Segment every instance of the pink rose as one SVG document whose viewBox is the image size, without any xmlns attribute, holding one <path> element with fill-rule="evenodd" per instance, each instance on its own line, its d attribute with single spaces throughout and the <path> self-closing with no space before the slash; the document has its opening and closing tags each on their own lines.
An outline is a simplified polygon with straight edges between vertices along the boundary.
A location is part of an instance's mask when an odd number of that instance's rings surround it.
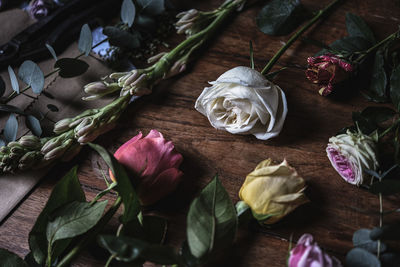
<svg viewBox="0 0 400 267">
<path fill-rule="evenodd" d="M 308 64 L 308 68 L 306 72 L 306 75 L 309 80 L 319 86 L 319 92 L 322 96 L 326 96 L 330 94 L 333 90 L 333 85 L 343 81 L 347 79 L 353 70 L 352 64 L 348 63 L 336 56 L 328 53 L 324 55 L 316 57 L 309 57 L 307 60 Z"/>
<path fill-rule="evenodd" d="M 339 260 L 334 257 L 329 256 L 329 255 L 322 251 L 318 244 L 313 241 L 312 235 L 308 234 L 304 234 L 298 241 L 297 245 L 291 250 L 288 265 L 290 267 L 338 267 L 342 266 Z"/>
<path fill-rule="evenodd" d="M 114 154 L 115 158 L 131 172 L 134 174 L 134 180 L 133 182 L 136 187 L 137 192 L 142 204 L 147 205 L 153 204 L 175 190 L 183 174 L 179 169 L 178 169 L 183 159 L 182 155 L 175 151 L 173 143 L 164 139 L 163 135 L 156 130 L 151 130 L 149 134 L 143 138 L 141 132 L 130 140 L 121 146 Z M 113 176 L 110 171 L 111 178 L 115 180 Z"/>
</svg>

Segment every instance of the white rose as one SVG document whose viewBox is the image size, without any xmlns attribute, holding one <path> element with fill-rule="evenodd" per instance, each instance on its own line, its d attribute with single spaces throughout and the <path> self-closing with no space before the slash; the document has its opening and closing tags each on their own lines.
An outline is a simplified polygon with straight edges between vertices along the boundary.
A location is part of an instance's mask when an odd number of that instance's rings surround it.
<svg viewBox="0 0 400 267">
<path fill-rule="evenodd" d="M 218 129 L 225 130 L 233 134 L 252 134 L 257 138 L 263 140 L 269 139 L 278 135 L 282 129 L 287 113 L 287 104 L 285 95 L 281 88 L 269 81 L 261 74 L 257 71 L 247 67 L 240 66 L 232 69 L 224 73 L 215 81 L 209 83 L 213 86 L 205 88 L 197 100 L 195 106 L 197 110 L 208 118 L 212 126 Z"/>
<path fill-rule="evenodd" d="M 329 159 L 332 165 L 335 169 L 346 182 L 356 185 L 364 184 L 370 182 L 370 175 L 366 174 L 364 170 L 375 170 L 379 167 L 376 154 L 376 145 L 372 137 L 359 133 L 353 133 L 347 130 L 347 133 L 338 135 L 330 138 L 326 150 Z"/>
</svg>

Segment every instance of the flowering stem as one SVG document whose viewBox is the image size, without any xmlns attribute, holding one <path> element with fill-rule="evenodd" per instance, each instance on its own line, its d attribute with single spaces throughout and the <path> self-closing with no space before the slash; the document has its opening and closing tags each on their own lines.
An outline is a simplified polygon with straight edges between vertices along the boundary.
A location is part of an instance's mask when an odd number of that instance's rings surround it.
<svg viewBox="0 0 400 267">
<path fill-rule="evenodd" d="M 287 42 L 272 58 L 267 64 L 261 72 L 261 74 L 265 75 L 266 74 L 270 71 L 273 66 L 279 59 L 290 46 L 307 30 L 325 14 L 337 3 L 342 0 L 333 0 L 328 6 L 323 9 L 318 11 L 316 15 L 305 25 L 297 32 L 293 35 L 291 37 Z"/>
<path fill-rule="evenodd" d="M 393 40 L 398 37 L 400 30 L 397 31 L 388 36 L 384 39 L 368 49 L 360 53 L 363 54 L 353 62 L 358 63 L 360 62 L 372 52 L 389 41 Z"/>
<path fill-rule="evenodd" d="M 72 248 L 70 252 L 65 256 L 60 261 L 56 266 L 57 267 L 62 267 L 69 266 L 70 262 L 97 236 L 104 227 L 111 219 L 117 211 L 120 206 L 122 202 L 122 198 L 119 196 L 116 200 L 113 205 L 106 213 L 101 219 L 97 225 L 81 240 L 78 243 L 74 248 Z"/>
</svg>

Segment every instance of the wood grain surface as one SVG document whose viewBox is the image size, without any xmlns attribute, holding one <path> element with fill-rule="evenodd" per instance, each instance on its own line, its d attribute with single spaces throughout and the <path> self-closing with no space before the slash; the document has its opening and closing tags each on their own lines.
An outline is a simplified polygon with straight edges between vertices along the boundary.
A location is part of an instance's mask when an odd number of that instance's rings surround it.
<svg viewBox="0 0 400 267">
<path fill-rule="evenodd" d="M 148 211 L 168 217 L 170 222 L 167 242 L 177 246 L 185 237 L 185 215 L 190 202 L 204 185 L 217 173 L 234 202 L 238 201 L 238 191 L 246 176 L 262 159 L 271 158 L 278 163 L 285 159 L 307 180 L 307 194 L 311 202 L 297 210 L 272 229 L 263 229 L 251 224 L 248 229 L 240 229 L 236 244 L 218 266 L 285 266 L 291 234 L 296 241 L 303 233 L 311 233 L 322 247 L 342 260 L 352 246 L 352 233 L 359 228 L 370 228 L 378 224 L 378 216 L 373 214 L 379 210 L 378 197 L 344 182 L 331 166 L 326 156 L 325 149 L 328 139 L 340 129 L 351 124 L 351 111 L 358 111 L 371 104 L 358 94 L 350 93 L 338 99 L 320 97 L 317 89 L 306 80 L 304 73 L 307 57 L 316 53 L 320 49 L 301 41 L 296 42 L 281 59 L 275 67 L 294 66 L 277 77 L 274 81 L 286 92 L 289 110 L 285 125 L 279 137 L 266 141 L 261 141 L 252 136 L 239 136 L 216 130 L 210 126 L 209 121 L 194 109 L 195 100 L 209 81 L 214 80 L 226 70 L 239 65 L 249 66 L 248 42 L 253 40 L 256 68 L 260 70 L 289 37 L 270 37 L 263 34 L 256 28 L 255 18 L 262 5 L 255 5 L 236 16 L 220 32 L 183 75 L 160 84 L 152 95 L 144 97 L 133 103 L 120 120 L 116 129 L 95 141 L 113 151 L 140 131 L 146 134 L 152 129 L 157 129 L 168 139 L 173 141 L 177 149 L 184 157 L 182 168 L 185 174 L 183 181 L 175 193 Z M 105 187 L 98 164 L 101 160 L 87 148 L 71 164 L 57 165 L 0 226 L 0 246 L 23 256 L 28 253 L 28 234 L 45 203 L 54 185 L 73 164 L 80 164 L 79 178 L 89 199 Z M 395 31 L 400 23 L 400 2 L 392 0 L 348 0 L 343 2 L 329 16 L 306 33 L 308 37 L 328 43 L 346 35 L 345 24 L 345 13 L 350 12 L 363 16 L 380 40 Z M 73 266 L 103 266 L 107 253 L 94 246 L 78 258 Z M 215 7 L 224 1 L 175 1 L 180 8 L 197 8 L 205 10 Z M 316 10 L 326 5 L 329 1 L 303 0 L 308 9 Z M 398 208 L 399 197 L 384 198 L 384 209 Z M 108 230 L 114 232 L 117 221 L 113 220 Z M 388 215 L 384 221 L 396 220 Z M 176 43 L 179 39 L 174 38 L 170 43 Z"/>
</svg>

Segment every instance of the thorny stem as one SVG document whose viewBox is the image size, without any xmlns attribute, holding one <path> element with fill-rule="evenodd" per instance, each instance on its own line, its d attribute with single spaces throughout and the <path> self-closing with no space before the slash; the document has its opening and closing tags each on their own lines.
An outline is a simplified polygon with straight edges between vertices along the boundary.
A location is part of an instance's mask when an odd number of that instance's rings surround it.
<svg viewBox="0 0 400 267">
<path fill-rule="evenodd" d="M 6 99 L 4 102 L 5 104 L 12 100 L 13 99 L 19 95 L 14 91 L 6 98 Z M 45 79 L 56 73 L 58 73 L 60 70 L 60 68 L 57 68 L 52 71 L 48 73 L 45 75 L 44 76 Z M 97 47 L 107 41 L 108 41 L 108 38 L 106 38 L 95 45 L 91 48 L 93 49 Z M 21 93 L 23 93 L 32 87 L 29 85 L 28 85 L 19 92 Z M 75 59 L 78 59 L 84 55 L 86 54 L 84 53 L 82 53 L 75 57 Z"/>
<path fill-rule="evenodd" d="M 293 35 L 290 38 L 284 46 L 280 48 L 280 50 L 274 55 L 261 72 L 261 74 L 265 75 L 266 74 L 270 71 L 273 66 L 279 59 L 290 46 L 307 30 L 325 14 L 336 4 L 342 0 L 336 0 L 332 2 L 329 5 L 323 9 L 318 11 L 316 15 L 305 25 L 297 32 Z"/>
</svg>

